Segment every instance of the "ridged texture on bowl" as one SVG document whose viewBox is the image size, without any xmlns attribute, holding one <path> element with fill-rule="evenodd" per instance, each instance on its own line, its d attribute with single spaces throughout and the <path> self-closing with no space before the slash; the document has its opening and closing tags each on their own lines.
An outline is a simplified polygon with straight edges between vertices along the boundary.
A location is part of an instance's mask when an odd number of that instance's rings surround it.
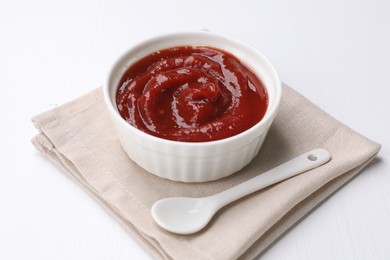
<svg viewBox="0 0 390 260">
<path fill-rule="evenodd" d="M 252 136 L 244 136 L 232 142 L 227 142 L 216 145 L 206 145 L 198 144 L 182 145 L 178 142 L 167 142 L 156 145 L 153 140 L 148 140 L 138 136 L 127 129 L 121 129 L 121 125 L 116 125 L 119 135 L 122 146 L 130 158 L 147 171 L 160 177 L 176 181 L 187 182 L 202 182 L 214 180 L 222 178 L 236 172 L 248 164 L 257 154 L 264 141 L 269 127 L 263 131 L 258 136 L 254 132 Z"/>
</svg>

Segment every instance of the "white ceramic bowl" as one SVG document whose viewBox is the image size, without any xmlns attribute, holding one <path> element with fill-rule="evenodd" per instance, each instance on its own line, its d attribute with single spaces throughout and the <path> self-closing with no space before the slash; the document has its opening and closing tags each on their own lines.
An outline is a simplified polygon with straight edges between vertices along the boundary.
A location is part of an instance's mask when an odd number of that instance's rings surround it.
<svg viewBox="0 0 390 260">
<path fill-rule="evenodd" d="M 171 34 L 158 37 L 145 41 L 133 47 L 122 56 L 114 65 L 110 72 L 104 88 L 105 101 L 123 148 L 131 159 L 147 171 L 160 177 L 176 181 L 189 182 L 202 182 L 219 179 L 238 171 L 246 165 L 256 156 L 277 113 L 281 97 L 281 82 L 277 73 L 270 61 L 256 49 L 242 42 L 223 36 L 207 32 L 190 32 L 184 33 Z M 231 53 L 235 56 L 261 78 L 268 92 L 269 98 L 269 104 L 265 115 L 261 121 L 251 128 L 237 135 L 224 139 L 215 141 L 194 143 L 173 141 L 160 138 L 144 133 L 126 122 L 117 111 L 115 99 L 119 80 L 128 67 L 141 58 L 155 51 L 172 47 L 186 45 L 204 45 L 218 48 Z"/>
</svg>

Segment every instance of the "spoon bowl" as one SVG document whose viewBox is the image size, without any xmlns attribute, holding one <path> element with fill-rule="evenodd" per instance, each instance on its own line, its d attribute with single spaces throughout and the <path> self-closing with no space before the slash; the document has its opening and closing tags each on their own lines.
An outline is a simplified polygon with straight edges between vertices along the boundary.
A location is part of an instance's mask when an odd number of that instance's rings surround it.
<svg viewBox="0 0 390 260">
<path fill-rule="evenodd" d="M 151 212 L 154 219 L 159 226 L 174 233 L 187 234 L 192 234 L 204 228 L 218 209 L 212 202 L 206 198 L 198 198 L 176 197 L 174 198 L 168 198 L 160 200 L 153 205 Z"/>
</svg>

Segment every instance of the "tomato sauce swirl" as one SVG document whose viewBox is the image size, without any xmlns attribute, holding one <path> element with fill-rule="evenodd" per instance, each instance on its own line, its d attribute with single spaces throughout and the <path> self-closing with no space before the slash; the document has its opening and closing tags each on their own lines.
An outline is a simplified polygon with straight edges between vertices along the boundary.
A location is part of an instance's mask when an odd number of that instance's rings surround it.
<svg viewBox="0 0 390 260">
<path fill-rule="evenodd" d="M 220 140 L 240 133 L 252 127 L 264 117 L 268 104 L 268 95 L 265 87 L 261 80 L 246 66 L 238 59 L 228 52 L 208 46 L 180 46 L 158 51 L 144 57 L 129 67 L 125 72 L 120 80 L 116 97 L 116 102 L 119 113 L 129 124 L 151 135 L 170 140 L 188 142 L 200 142 Z"/>
</svg>

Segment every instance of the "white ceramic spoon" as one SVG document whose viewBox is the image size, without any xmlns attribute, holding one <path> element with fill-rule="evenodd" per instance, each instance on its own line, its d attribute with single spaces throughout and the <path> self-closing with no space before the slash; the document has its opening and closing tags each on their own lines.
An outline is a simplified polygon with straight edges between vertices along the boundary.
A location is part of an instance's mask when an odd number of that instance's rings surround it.
<svg viewBox="0 0 390 260">
<path fill-rule="evenodd" d="M 198 198 L 177 197 L 167 198 L 155 202 L 151 209 L 151 213 L 154 220 L 159 226 L 168 231 L 179 234 L 191 234 L 196 232 L 205 227 L 217 211 L 226 205 L 236 200 L 261 189 L 286 179 L 322 165 L 330 160 L 331 156 L 325 149 L 316 149 L 297 157 L 279 166 L 257 176 L 232 188 L 217 194 L 208 197 Z"/>
</svg>

